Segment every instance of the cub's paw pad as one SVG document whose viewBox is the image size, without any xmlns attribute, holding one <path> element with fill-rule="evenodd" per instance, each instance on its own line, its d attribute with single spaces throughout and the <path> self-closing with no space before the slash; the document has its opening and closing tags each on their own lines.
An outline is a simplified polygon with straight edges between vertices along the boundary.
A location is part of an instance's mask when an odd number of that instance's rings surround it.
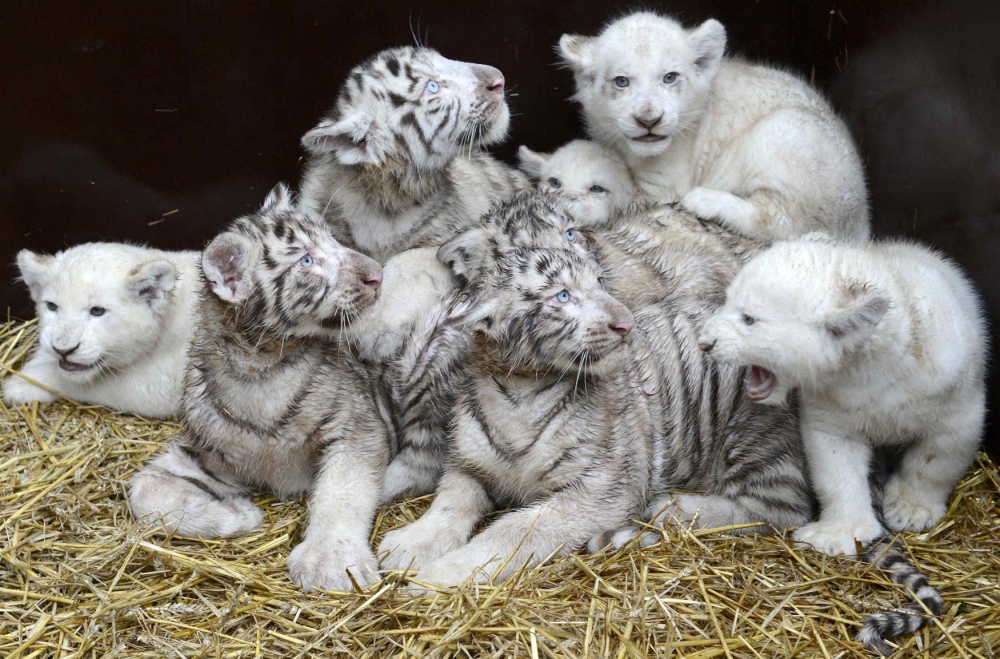
<svg viewBox="0 0 1000 659">
<path fill-rule="evenodd" d="M 302 542 L 292 552 L 287 561 L 291 580 L 305 590 L 316 589 L 339 591 L 352 590 L 353 586 L 347 574 L 348 569 L 359 586 L 367 586 L 379 580 L 378 563 L 367 544 L 341 539 L 321 538 Z"/>
<path fill-rule="evenodd" d="M 941 519 L 947 512 L 946 502 L 933 501 L 926 496 L 918 496 L 901 488 L 898 481 L 890 481 L 886 488 L 883 506 L 885 521 L 893 531 L 921 531 L 929 529 Z"/>
<path fill-rule="evenodd" d="M 847 556 L 857 556 L 856 539 L 864 546 L 885 534 L 880 524 L 869 522 L 856 523 L 835 521 L 831 522 L 820 521 L 805 525 L 793 532 L 792 536 L 795 541 L 809 545 L 818 551 L 830 555 L 843 554 Z"/>
</svg>

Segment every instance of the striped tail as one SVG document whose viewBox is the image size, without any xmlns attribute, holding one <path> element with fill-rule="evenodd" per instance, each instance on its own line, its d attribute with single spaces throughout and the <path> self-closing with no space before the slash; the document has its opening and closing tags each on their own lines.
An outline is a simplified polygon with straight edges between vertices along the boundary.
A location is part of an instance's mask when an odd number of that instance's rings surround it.
<svg viewBox="0 0 1000 659">
<path fill-rule="evenodd" d="M 892 653 L 892 649 L 884 639 L 914 633 L 926 624 L 928 611 L 934 616 L 940 615 L 944 608 L 944 602 L 938 591 L 929 585 L 927 577 L 908 561 L 903 554 L 901 545 L 886 536 L 872 544 L 862 556 L 863 560 L 887 572 L 893 583 L 905 585 L 917 598 L 902 611 L 888 611 L 868 615 L 856 639 L 871 651 L 886 657 Z"/>
</svg>

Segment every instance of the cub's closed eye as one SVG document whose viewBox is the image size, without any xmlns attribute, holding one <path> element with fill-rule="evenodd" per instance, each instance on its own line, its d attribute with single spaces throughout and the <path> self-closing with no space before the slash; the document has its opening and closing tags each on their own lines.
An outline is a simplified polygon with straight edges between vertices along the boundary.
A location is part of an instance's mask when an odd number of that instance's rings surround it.
<svg viewBox="0 0 1000 659">
<path fill-rule="evenodd" d="M 548 182 L 551 187 L 556 188 L 560 188 L 562 184 L 560 180 L 556 178 L 550 178 Z"/>
<path fill-rule="evenodd" d="M 630 82 L 629 78 L 624 76 L 619 76 L 614 78 L 614 82 L 617 87 L 623 89 L 629 86 Z"/>
<path fill-rule="evenodd" d="M 568 242 L 575 242 L 577 235 L 576 231 L 573 229 L 569 229 L 564 232 L 564 236 Z"/>
<path fill-rule="evenodd" d="M 90 308 L 90 314 L 95 317 L 99 317 L 105 315 L 107 310 L 103 307 L 95 306 Z"/>
<path fill-rule="evenodd" d="M 555 301 L 563 304 L 568 302 L 571 298 L 571 296 L 567 290 L 563 290 L 558 293 L 552 298 Z"/>
<path fill-rule="evenodd" d="M 748 314 L 744 313 L 742 316 L 742 320 L 744 324 L 749 326 L 754 324 L 756 322 L 756 318 Z"/>
<path fill-rule="evenodd" d="M 313 258 L 310 254 L 306 254 L 299 259 L 298 265 L 303 268 L 308 268 L 312 266 L 314 262 Z"/>
<path fill-rule="evenodd" d="M 426 93 L 431 94 L 435 94 L 439 92 L 440 86 L 438 82 L 433 80 L 429 80 L 427 84 L 425 89 Z"/>
<path fill-rule="evenodd" d="M 596 193 L 601 194 L 607 192 L 607 190 L 603 187 L 599 185 L 594 185 L 590 187 L 589 191 L 593 193 Z"/>
<path fill-rule="evenodd" d="M 51 302 L 46 302 L 46 307 L 47 305 L 48 310 L 53 311 L 53 312 L 58 310 L 58 306 L 55 303 Z"/>
<path fill-rule="evenodd" d="M 674 84 L 677 80 L 680 75 L 676 72 L 670 72 L 665 74 L 663 78 L 663 82 L 668 85 Z"/>
</svg>

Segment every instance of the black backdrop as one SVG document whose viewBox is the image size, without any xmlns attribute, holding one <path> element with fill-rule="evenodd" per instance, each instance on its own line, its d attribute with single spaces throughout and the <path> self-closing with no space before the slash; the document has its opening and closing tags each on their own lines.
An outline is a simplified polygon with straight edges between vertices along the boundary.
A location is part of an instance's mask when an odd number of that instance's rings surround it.
<svg viewBox="0 0 1000 659">
<path fill-rule="evenodd" d="M 510 140 L 496 152 L 509 161 L 519 143 L 545 151 L 582 134 L 576 110 L 566 99 L 571 93 L 571 75 L 556 66 L 553 46 L 563 32 L 595 33 L 606 20 L 637 6 L 587 0 L 482 2 L 377 0 L 365 3 L 312 0 L 255 3 L 179 1 L 160 3 L 111 0 L 72 3 L 40 0 L 4 3 L 0 19 L 2 106 L 0 125 L 0 264 L 11 264 L 18 248 L 52 251 L 87 240 L 131 240 L 169 249 L 199 248 L 227 221 L 258 204 L 275 181 L 296 182 L 300 169 L 298 140 L 333 100 L 339 84 L 354 63 L 385 47 L 413 42 L 414 31 L 449 58 L 492 64 L 505 72 L 514 116 Z M 694 24 L 712 16 L 726 24 L 731 52 L 793 69 L 829 93 L 852 127 L 866 157 L 876 229 L 880 235 L 909 235 L 934 243 L 971 269 L 987 302 L 993 329 L 1000 326 L 1000 294 L 994 285 L 1000 265 L 1000 95 L 1000 3 L 990 0 L 945 3 L 916 0 L 714 0 L 644 4 Z M 0 270 L 0 303 L 18 318 L 33 314 L 23 288 L 12 280 L 14 270 Z M 992 408 L 999 408 L 1000 377 L 991 369 Z M 987 438 L 996 455 L 1000 446 L 992 429 Z"/>
</svg>

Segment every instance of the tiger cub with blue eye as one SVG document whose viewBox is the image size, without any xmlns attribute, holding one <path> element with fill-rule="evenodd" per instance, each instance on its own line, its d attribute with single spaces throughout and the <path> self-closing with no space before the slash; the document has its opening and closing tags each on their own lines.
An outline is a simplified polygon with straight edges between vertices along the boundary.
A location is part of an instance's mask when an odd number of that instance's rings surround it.
<svg viewBox="0 0 1000 659">
<path fill-rule="evenodd" d="M 309 522 L 303 538 L 287 559 L 291 578 L 304 588 L 351 589 L 347 569 L 359 585 L 377 580 L 377 563 L 368 543 L 385 468 L 393 449 L 371 392 L 369 375 L 336 340 L 372 308 L 382 279 L 381 267 L 371 259 L 341 245 L 321 219 L 297 210 L 286 187 L 275 187 L 259 212 L 236 220 L 207 246 L 200 259 L 203 278 L 196 333 L 186 373 L 183 406 L 185 429 L 164 452 L 133 476 L 128 497 L 136 519 L 146 516 L 183 535 L 213 538 L 257 531 L 264 517 L 249 497 L 253 492 L 266 490 L 283 499 L 310 492 Z"/>
<path fill-rule="evenodd" d="M 387 534 L 379 549 L 385 568 L 417 568 L 417 580 L 448 586 L 499 570 L 501 580 L 526 563 L 534 565 L 553 554 L 567 553 L 627 527 L 634 517 L 668 515 L 710 527 L 757 522 L 760 530 L 807 522 L 812 508 L 794 410 L 756 407 L 745 396 L 741 369 L 720 368 L 696 349 L 697 321 L 704 312 L 697 303 L 650 305 L 631 312 L 603 288 L 598 263 L 564 248 L 517 248 L 490 256 L 489 266 L 471 273 L 467 288 L 451 307 L 451 315 L 471 337 L 464 380 L 460 386 L 447 463 L 430 510 L 414 524 Z M 503 506 L 514 507 L 469 541 L 484 514 Z M 694 490 L 702 494 L 677 494 L 677 489 Z"/>
<path fill-rule="evenodd" d="M 496 202 L 529 185 L 524 175 L 483 153 L 482 148 L 503 141 L 511 118 L 504 96 L 505 78 L 495 67 L 449 60 L 429 48 L 404 47 L 385 50 L 355 68 L 342 86 L 335 107 L 301 139 L 309 159 L 301 185 L 301 205 L 327 219 L 338 241 L 383 263 L 391 256 L 409 248 L 439 245 L 483 215 Z"/>
</svg>

